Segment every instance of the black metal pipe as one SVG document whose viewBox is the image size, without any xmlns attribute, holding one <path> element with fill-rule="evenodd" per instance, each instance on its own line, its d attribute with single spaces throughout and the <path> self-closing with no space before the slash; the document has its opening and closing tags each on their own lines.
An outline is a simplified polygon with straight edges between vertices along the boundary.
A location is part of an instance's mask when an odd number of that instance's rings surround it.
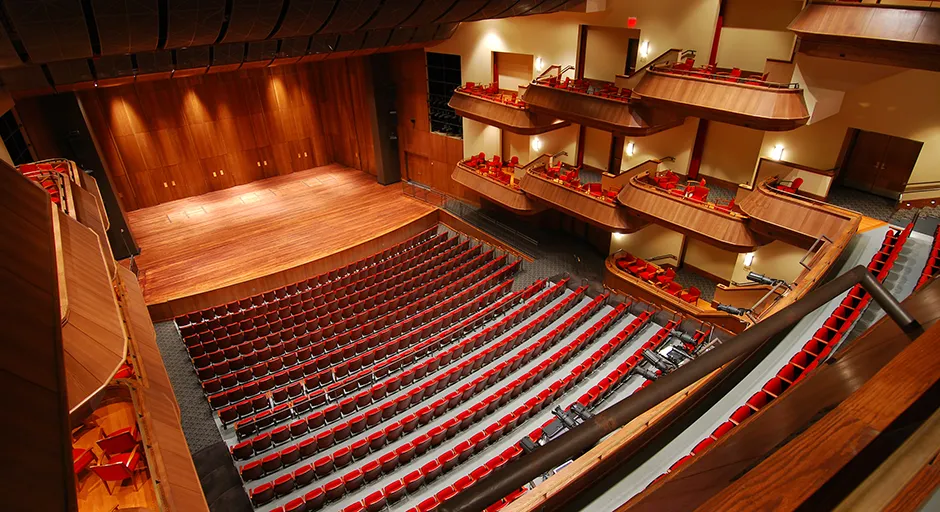
<svg viewBox="0 0 940 512">
<path fill-rule="evenodd" d="M 634 393 L 537 450 L 492 472 L 489 476 L 441 505 L 441 512 L 472 512 L 481 511 L 549 470 L 574 458 L 593 446 L 605 436 L 735 359 L 753 353 L 768 339 L 796 323 L 805 316 L 857 284 L 861 284 L 872 297 L 912 340 L 924 332 L 922 327 L 864 266 L 858 266 L 814 290 L 801 299 L 695 359 Z"/>
</svg>

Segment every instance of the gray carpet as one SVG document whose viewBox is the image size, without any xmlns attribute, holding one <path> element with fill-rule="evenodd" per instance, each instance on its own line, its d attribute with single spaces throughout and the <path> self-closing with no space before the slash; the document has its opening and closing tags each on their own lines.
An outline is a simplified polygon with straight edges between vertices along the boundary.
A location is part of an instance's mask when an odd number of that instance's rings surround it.
<svg viewBox="0 0 940 512">
<path fill-rule="evenodd" d="M 910 222 L 919 210 L 921 216 L 940 217 L 940 206 L 935 206 L 920 208 L 912 208 L 896 209 L 894 200 L 847 187 L 835 186 L 830 190 L 828 202 L 838 206 L 859 212 L 867 216 L 897 225 L 903 226 Z"/>
</svg>

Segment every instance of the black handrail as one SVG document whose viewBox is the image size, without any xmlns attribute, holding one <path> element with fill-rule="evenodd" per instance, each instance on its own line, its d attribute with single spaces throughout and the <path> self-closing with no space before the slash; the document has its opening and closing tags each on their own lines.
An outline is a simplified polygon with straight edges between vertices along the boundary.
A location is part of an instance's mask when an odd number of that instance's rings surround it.
<svg viewBox="0 0 940 512">
<path fill-rule="evenodd" d="M 857 266 L 733 338 L 704 353 L 678 369 L 661 377 L 645 388 L 639 390 L 549 443 L 492 472 L 488 477 L 441 505 L 441 512 L 462 512 L 481 511 L 546 472 L 576 457 L 596 444 L 603 438 L 649 410 L 737 358 L 752 354 L 771 337 L 792 326 L 806 315 L 857 284 L 861 285 L 910 338 L 914 339 L 924 332 L 922 327 L 864 266 Z"/>
</svg>

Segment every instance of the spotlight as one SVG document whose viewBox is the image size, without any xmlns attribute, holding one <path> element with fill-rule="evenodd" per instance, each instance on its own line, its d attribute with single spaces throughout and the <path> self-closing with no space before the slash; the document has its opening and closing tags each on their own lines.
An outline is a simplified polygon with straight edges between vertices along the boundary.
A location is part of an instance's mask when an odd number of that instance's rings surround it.
<svg viewBox="0 0 940 512">
<path fill-rule="evenodd" d="M 750 313 L 750 310 L 745 308 L 740 308 L 729 305 L 718 303 L 715 308 L 720 311 L 728 313 L 733 315 L 740 316 Z"/>
<path fill-rule="evenodd" d="M 762 274 L 759 274 L 755 272 L 749 272 L 747 276 L 748 280 L 756 283 L 761 284 L 772 286 L 778 283 L 785 282 L 785 281 L 768 277 Z"/>
</svg>

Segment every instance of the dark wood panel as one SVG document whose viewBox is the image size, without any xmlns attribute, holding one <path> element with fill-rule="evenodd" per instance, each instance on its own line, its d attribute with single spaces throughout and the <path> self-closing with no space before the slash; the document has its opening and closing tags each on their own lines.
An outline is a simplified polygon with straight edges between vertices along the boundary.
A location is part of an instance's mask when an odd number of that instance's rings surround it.
<svg viewBox="0 0 940 512">
<path fill-rule="evenodd" d="M 275 26 L 282 9 L 282 1 L 274 0 L 240 0 L 234 1 L 227 31 L 222 42 L 231 43 L 262 40 L 268 37 Z"/>
<path fill-rule="evenodd" d="M 109 0 L 91 0 L 94 15 L 98 30 L 97 32 L 102 54 L 127 54 L 139 51 L 151 51 L 157 49 L 159 33 L 158 0 L 141 0 L 122 2 L 116 2 Z"/>
<path fill-rule="evenodd" d="M 338 161 L 373 174 L 375 170 L 370 123 L 371 72 L 367 60 L 359 58 L 293 66 L 283 66 L 131 84 L 123 86 L 81 92 L 91 128 L 103 143 L 102 157 L 121 178 L 114 186 L 126 210 L 141 208 Z"/>
<path fill-rule="evenodd" d="M 339 2 L 336 6 L 332 16 L 320 31 L 322 33 L 337 33 L 354 31 L 366 24 L 382 3 L 381 0 L 345 0 Z"/>
<path fill-rule="evenodd" d="M 422 4 L 424 0 L 398 0 L 394 2 L 386 2 L 382 4 L 369 21 L 359 28 L 369 30 L 380 29 L 388 29 L 400 26 L 415 12 L 416 8 Z M 448 3 L 446 1 L 438 3 Z"/>
<path fill-rule="evenodd" d="M 170 49 L 213 44 L 217 38 L 221 29 L 225 12 L 225 0 L 201 0 L 197 2 L 190 0 L 168 0 L 167 9 L 168 16 L 167 21 L 166 48 Z"/>
</svg>

